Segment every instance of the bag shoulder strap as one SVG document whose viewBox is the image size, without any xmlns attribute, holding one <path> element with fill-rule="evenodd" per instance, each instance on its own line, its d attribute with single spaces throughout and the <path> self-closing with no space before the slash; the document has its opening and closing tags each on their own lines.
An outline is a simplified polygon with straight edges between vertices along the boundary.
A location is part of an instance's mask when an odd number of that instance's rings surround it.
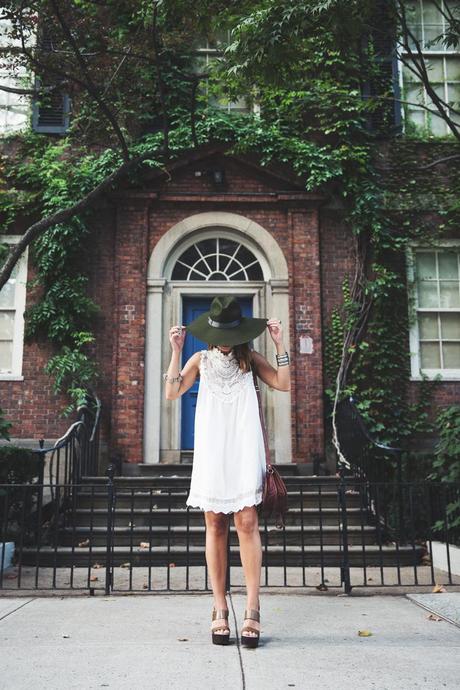
<svg viewBox="0 0 460 690">
<path fill-rule="evenodd" d="M 253 376 L 254 384 L 258 400 L 259 414 L 264 440 L 266 461 L 266 465 L 270 465 L 270 455 L 268 442 L 267 431 L 264 418 L 259 385 L 254 366 L 251 360 L 251 368 Z"/>
</svg>

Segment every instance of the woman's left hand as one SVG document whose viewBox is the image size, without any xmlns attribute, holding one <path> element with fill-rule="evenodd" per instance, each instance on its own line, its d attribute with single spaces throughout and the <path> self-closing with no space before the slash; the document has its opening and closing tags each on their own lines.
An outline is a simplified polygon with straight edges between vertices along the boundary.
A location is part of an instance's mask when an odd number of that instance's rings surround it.
<svg viewBox="0 0 460 690">
<path fill-rule="evenodd" d="M 269 330 L 271 337 L 275 344 L 282 344 L 283 340 L 283 333 L 280 320 L 272 318 L 267 321 L 267 326 Z"/>
</svg>

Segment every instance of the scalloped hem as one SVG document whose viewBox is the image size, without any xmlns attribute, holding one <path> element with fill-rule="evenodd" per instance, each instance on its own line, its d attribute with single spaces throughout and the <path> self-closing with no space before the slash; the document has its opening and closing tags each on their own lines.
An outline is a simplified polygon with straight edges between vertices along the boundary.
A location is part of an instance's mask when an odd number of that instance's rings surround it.
<svg viewBox="0 0 460 690">
<path fill-rule="evenodd" d="M 245 507 L 249 507 L 260 504 L 262 501 L 262 492 L 258 492 L 253 499 L 244 499 L 230 506 L 227 503 L 225 506 L 221 504 L 211 503 L 192 498 L 186 500 L 186 506 L 198 508 L 204 511 L 211 511 L 217 513 L 223 513 L 228 514 L 239 511 Z"/>
</svg>

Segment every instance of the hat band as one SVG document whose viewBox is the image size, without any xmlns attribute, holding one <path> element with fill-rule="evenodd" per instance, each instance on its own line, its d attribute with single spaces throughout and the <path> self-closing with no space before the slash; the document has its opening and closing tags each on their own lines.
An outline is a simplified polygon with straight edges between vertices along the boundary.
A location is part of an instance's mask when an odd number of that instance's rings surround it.
<svg viewBox="0 0 460 690">
<path fill-rule="evenodd" d="M 225 329 L 237 327 L 241 323 L 241 319 L 238 319 L 231 322 L 223 322 L 215 321 L 208 317 L 208 322 L 212 327 Z"/>
</svg>

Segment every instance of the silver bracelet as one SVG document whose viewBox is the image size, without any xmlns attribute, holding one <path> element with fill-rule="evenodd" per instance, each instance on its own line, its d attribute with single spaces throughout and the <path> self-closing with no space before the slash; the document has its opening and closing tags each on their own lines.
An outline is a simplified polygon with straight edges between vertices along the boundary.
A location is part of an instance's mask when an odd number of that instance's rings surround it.
<svg viewBox="0 0 460 690">
<path fill-rule="evenodd" d="M 290 359 L 289 355 L 286 351 L 285 353 L 280 355 L 281 354 L 276 353 L 276 361 L 278 366 L 286 366 L 290 364 Z"/>
<path fill-rule="evenodd" d="M 163 378 L 165 382 L 173 383 L 176 382 L 180 381 L 180 383 L 183 379 L 183 376 L 179 373 L 177 377 L 170 377 L 166 371 L 163 375 Z"/>
</svg>

